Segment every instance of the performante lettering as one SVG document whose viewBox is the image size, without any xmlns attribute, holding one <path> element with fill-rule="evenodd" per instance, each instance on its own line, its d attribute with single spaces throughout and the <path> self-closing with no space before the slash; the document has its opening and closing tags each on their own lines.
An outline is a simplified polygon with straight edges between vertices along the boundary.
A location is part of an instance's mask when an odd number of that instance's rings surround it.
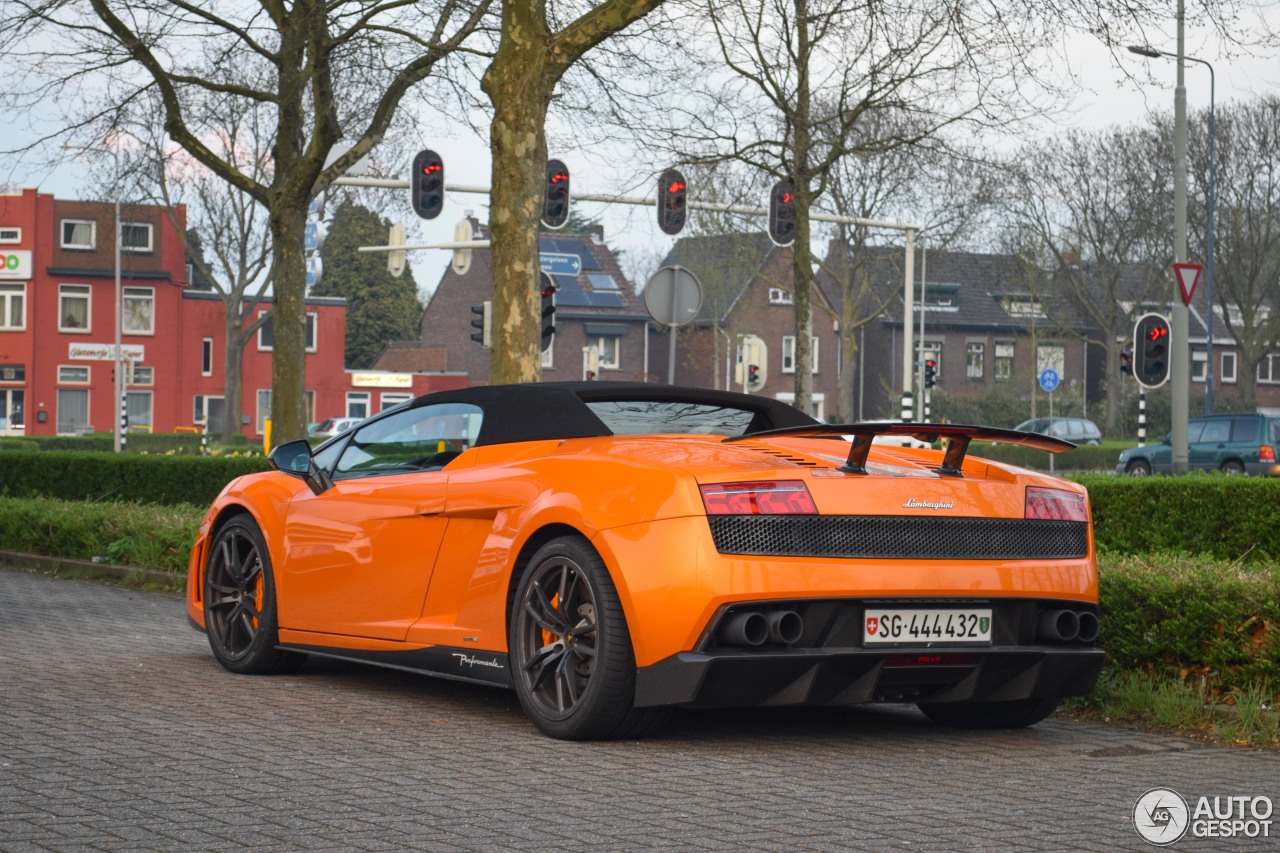
<svg viewBox="0 0 1280 853">
<path fill-rule="evenodd" d="M 465 666 L 469 667 L 479 666 L 497 668 L 504 668 L 501 662 L 497 660 L 489 660 L 478 658 L 462 653 L 453 653 L 453 657 L 457 658 L 460 666 Z"/>
</svg>

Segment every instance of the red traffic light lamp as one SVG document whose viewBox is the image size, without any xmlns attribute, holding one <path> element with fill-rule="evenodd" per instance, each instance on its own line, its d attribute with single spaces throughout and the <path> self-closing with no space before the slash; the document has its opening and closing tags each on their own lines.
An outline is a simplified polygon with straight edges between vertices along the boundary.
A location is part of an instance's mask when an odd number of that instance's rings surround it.
<svg viewBox="0 0 1280 853">
<path fill-rule="evenodd" d="M 683 228 L 687 220 L 687 183 L 682 173 L 675 169 L 667 169 L 658 178 L 658 223 L 661 230 L 668 235 L 677 235 Z"/>
</svg>

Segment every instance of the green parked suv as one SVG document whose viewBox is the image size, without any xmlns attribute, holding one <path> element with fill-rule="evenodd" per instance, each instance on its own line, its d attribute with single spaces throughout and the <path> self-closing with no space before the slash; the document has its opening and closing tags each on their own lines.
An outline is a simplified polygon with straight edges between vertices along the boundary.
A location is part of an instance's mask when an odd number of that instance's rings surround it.
<svg viewBox="0 0 1280 853">
<path fill-rule="evenodd" d="M 1188 426 L 1189 470 L 1221 470 L 1228 473 L 1270 476 L 1280 476 L 1280 467 L 1277 456 L 1280 452 L 1280 418 L 1256 414 L 1218 414 L 1190 419 Z M 1154 473 L 1170 473 L 1172 453 L 1171 440 L 1167 435 L 1163 442 L 1142 448 L 1131 448 L 1121 452 L 1116 473 L 1142 477 Z"/>
</svg>

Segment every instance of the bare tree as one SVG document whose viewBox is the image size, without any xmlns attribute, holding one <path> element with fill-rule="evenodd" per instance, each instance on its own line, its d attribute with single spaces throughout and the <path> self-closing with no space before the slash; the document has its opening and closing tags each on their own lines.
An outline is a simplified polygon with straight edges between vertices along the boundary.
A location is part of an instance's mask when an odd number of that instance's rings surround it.
<svg viewBox="0 0 1280 853">
<path fill-rule="evenodd" d="M 1274 355 L 1280 348 L 1280 96 L 1268 95 L 1219 109 L 1215 124 L 1216 148 L 1215 306 L 1240 349 L 1242 363 L 1238 372 L 1240 392 L 1249 403 L 1255 402 L 1260 363 L 1271 357 L 1265 376 L 1272 381 L 1280 381 L 1280 359 Z M 1199 246 L 1199 257 L 1206 257 L 1206 206 L 1201 202 L 1208 197 L 1207 115 L 1196 115 L 1187 153 L 1199 202 L 1191 206 L 1188 215 L 1192 247 Z"/>
<path fill-rule="evenodd" d="M 1134 127 L 1092 132 L 1074 131 L 1056 139 L 1025 147 L 1004 166 L 1009 180 L 1003 208 L 1011 226 L 1031 237 L 1033 260 L 1055 272 L 1034 292 L 1060 333 L 1076 336 L 1105 350 L 1106 430 L 1113 429 L 1122 403 L 1121 352 L 1139 315 L 1168 303 L 1168 271 L 1171 260 L 1172 162 L 1163 136 L 1152 128 Z M 1080 327 L 1079 319 L 1087 321 L 1093 331 Z"/>
<path fill-rule="evenodd" d="M 131 3 L 126 9 L 105 0 L 12 0 L 0 14 L 0 48 L 11 71 L 12 89 L 26 107 L 60 105 L 65 111 L 58 132 L 98 139 L 157 93 L 168 137 L 210 172 L 265 208 L 271 238 L 275 307 L 273 373 L 273 420 L 279 441 L 304 436 L 304 230 L 309 200 L 380 142 L 406 94 L 462 46 L 483 20 L 492 0 L 432 0 L 419 4 L 400 0 L 269 3 L 260 6 L 180 1 Z M 272 141 L 270 168 L 262 175 L 247 174 L 209 141 L 226 127 L 226 115 L 208 112 L 209 95 L 233 97 L 257 112 Z M 344 135 L 354 143 L 349 150 L 326 167 L 327 155 Z"/>
</svg>

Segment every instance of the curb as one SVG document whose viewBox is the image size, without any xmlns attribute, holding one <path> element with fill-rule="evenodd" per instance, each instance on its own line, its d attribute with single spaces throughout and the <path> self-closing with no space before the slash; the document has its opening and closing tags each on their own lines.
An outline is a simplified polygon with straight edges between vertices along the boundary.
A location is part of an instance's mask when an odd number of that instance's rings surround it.
<svg viewBox="0 0 1280 853">
<path fill-rule="evenodd" d="M 62 557 L 55 557 L 0 550 L 0 568 L 21 570 L 56 576 L 67 576 L 83 578 L 110 578 L 120 580 L 138 581 L 170 587 L 182 586 L 183 576 L 174 573 L 138 567 Z"/>
</svg>

